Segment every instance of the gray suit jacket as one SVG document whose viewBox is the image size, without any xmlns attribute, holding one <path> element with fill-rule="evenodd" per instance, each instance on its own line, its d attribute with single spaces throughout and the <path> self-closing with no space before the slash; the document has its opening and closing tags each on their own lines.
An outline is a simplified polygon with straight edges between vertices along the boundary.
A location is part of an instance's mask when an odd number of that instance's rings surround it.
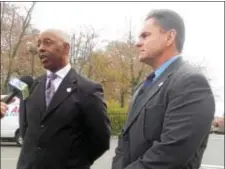
<svg viewBox="0 0 225 169">
<path fill-rule="evenodd" d="M 142 85 L 139 86 L 135 94 L 129 111 L 128 118 L 118 141 L 118 146 L 116 149 L 116 154 L 113 160 L 112 169 L 185 169 L 183 168 L 197 169 L 201 164 L 202 157 L 207 144 L 207 142 L 211 125 L 214 115 L 215 108 L 214 97 L 206 78 L 200 73 L 198 69 L 183 61 L 182 58 L 179 58 L 171 64 L 163 74 L 154 81 L 152 85 L 148 87 L 143 91 L 141 93 L 137 94 Z"/>
</svg>

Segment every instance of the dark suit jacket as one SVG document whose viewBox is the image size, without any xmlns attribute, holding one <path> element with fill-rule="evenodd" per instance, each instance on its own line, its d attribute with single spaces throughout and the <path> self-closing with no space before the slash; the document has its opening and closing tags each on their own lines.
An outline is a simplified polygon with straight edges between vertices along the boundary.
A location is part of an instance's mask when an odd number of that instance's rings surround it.
<svg viewBox="0 0 225 169">
<path fill-rule="evenodd" d="M 169 66 L 163 74 L 154 81 L 151 86 L 147 87 L 138 97 L 138 91 L 142 85 L 137 90 L 135 94 L 129 111 L 128 118 L 118 142 L 118 146 L 116 149 L 116 156 L 113 158 L 112 169 L 195 169 L 199 168 L 206 145 L 211 125 L 214 115 L 215 104 L 213 95 L 209 85 L 205 77 L 196 69 L 179 58 Z"/>
<path fill-rule="evenodd" d="M 103 99 L 103 90 L 101 86 L 79 75 L 72 69 L 63 80 L 47 109 L 45 107 L 45 93 L 46 75 L 43 76 L 37 79 L 32 87 L 31 94 L 22 106 L 22 109 L 20 119 L 20 126 L 21 134 L 24 139 L 24 143 L 20 154 L 17 169 L 88 169 L 93 162 L 103 154 L 109 148 L 110 136 L 110 123 L 106 113 L 107 110 L 106 105 Z M 71 91 L 68 90 L 69 87 Z"/>
</svg>

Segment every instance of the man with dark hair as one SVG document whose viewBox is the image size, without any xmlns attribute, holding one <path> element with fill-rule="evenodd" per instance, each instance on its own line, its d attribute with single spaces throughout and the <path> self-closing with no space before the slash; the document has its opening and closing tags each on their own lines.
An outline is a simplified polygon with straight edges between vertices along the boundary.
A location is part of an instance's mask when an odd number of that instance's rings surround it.
<svg viewBox="0 0 225 169">
<path fill-rule="evenodd" d="M 207 145 L 207 141 L 209 136 L 212 121 L 214 116 L 215 106 L 214 97 L 209 84 L 205 76 L 198 71 L 198 69 L 190 65 L 182 59 L 181 54 L 185 39 L 185 28 L 183 20 L 176 12 L 169 10 L 157 10 L 150 12 L 145 21 L 143 28 L 140 33 L 139 40 L 136 45 L 140 52 L 139 60 L 147 64 L 153 68 L 153 72 L 141 83 L 137 86 L 135 91 L 129 108 L 128 117 L 118 141 L 115 158 L 113 158 L 112 169 L 196 169 L 200 167 L 203 154 Z"/>
<path fill-rule="evenodd" d="M 155 11 L 151 11 L 146 18 L 145 21 L 149 20 L 151 18 L 155 18 L 155 22 L 161 27 L 161 31 L 169 31 L 173 29 L 176 31 L 175 43 L 176 45 L 177 51 L 181 53 L 182 52 L 185 39 L 185 26 L 182 18 L 176 13 L 170 10 L 153 10 Z"/>
</svg>

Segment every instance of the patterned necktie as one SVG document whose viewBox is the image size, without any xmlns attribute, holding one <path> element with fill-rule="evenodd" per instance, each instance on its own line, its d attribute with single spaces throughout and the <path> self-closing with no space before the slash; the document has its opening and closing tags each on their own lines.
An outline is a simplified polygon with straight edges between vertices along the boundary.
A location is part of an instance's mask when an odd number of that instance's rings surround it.
<svg viewBox="0 0 225 169">
<path fill-rule="evenodd" d="M 46 88 L 45 93 L 46 107 L 48 107 L 48 106 L 51 101 L 51 100 L 55 93 L 55 88 L 53 82 L 57 77 L 57 75 L 53 73 L 49 75 L 48 78 L 48 83 Z"/>
</svg>

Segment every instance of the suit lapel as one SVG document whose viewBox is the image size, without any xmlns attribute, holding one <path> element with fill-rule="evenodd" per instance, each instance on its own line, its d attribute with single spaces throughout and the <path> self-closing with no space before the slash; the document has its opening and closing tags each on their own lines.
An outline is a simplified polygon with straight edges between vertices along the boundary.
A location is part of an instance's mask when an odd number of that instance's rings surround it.
<svg viewBox="0 0 225 169">
<path fill-rule="evenodd" d="M 55 94 L 52 99 L 46 111 L 43 116 L 42 120 L 46 118 L 56 107 L 60 105 L 60 103 L 66 99 L 76 88 L 76 72 L 72 69 L 71 69 L 65 78 L 64 78 Z"/>
<path fill-rule="evenodd" d="M 174 62 L 165 70 L 161 76 L 156 79 L 153 83 L 144 90 L 146 92 L 144 92 L 136 98 L 136 101 L 135 101 L 133 106 L 131 106 L 131 109 L 129 113 L 127 121 L 124 127 L 124 131 L 125 133 L 128 129 L 133 123 L 140 113 L 145 104 L 156 94 L 163 85 L 164 83 L 174 71 L 178 69 L 179 66 L 181 66 L 182 60 L 183 59 L 179 58 Z"/>
<path fill-rule="evenodd" d="M 32 101 L 33 99 L 36 106 L 40 111 L 42 114 L 45 110 L 45 90 L 46 76 L 42 76 L 40 79 L 36 80 L 36 81 L 33 86 L 33 90 L 31 94 L 32 98 Z"/>
<path fill-rule="evenodd" d="M 133 93 L 133 97 L 132 97 L 128 111 L 128 112 L 131 111 L 131 110 L 134 105 L 138 94 L 139 94 L 140 90 L 142 87 L 144 81 L 142 81 L 136 88 L 135 92 Z"/>
<path fill-rule="evenodd" d="M 143 108 L 147 101 L 151 99 L 157 92 L 161 87 L 164 82 L 167 78 L 167 76 L 162 76 L 154 82 L 144 90 L 144 92 L 137 97 L 135 102 L 134 103 L 130 112 L 128 118 L 127 122 L 124 128 L 124 132 L 129 128 L 132 123 L 133 123 L 140 113 L 142 108 Z"/>
</svg>

